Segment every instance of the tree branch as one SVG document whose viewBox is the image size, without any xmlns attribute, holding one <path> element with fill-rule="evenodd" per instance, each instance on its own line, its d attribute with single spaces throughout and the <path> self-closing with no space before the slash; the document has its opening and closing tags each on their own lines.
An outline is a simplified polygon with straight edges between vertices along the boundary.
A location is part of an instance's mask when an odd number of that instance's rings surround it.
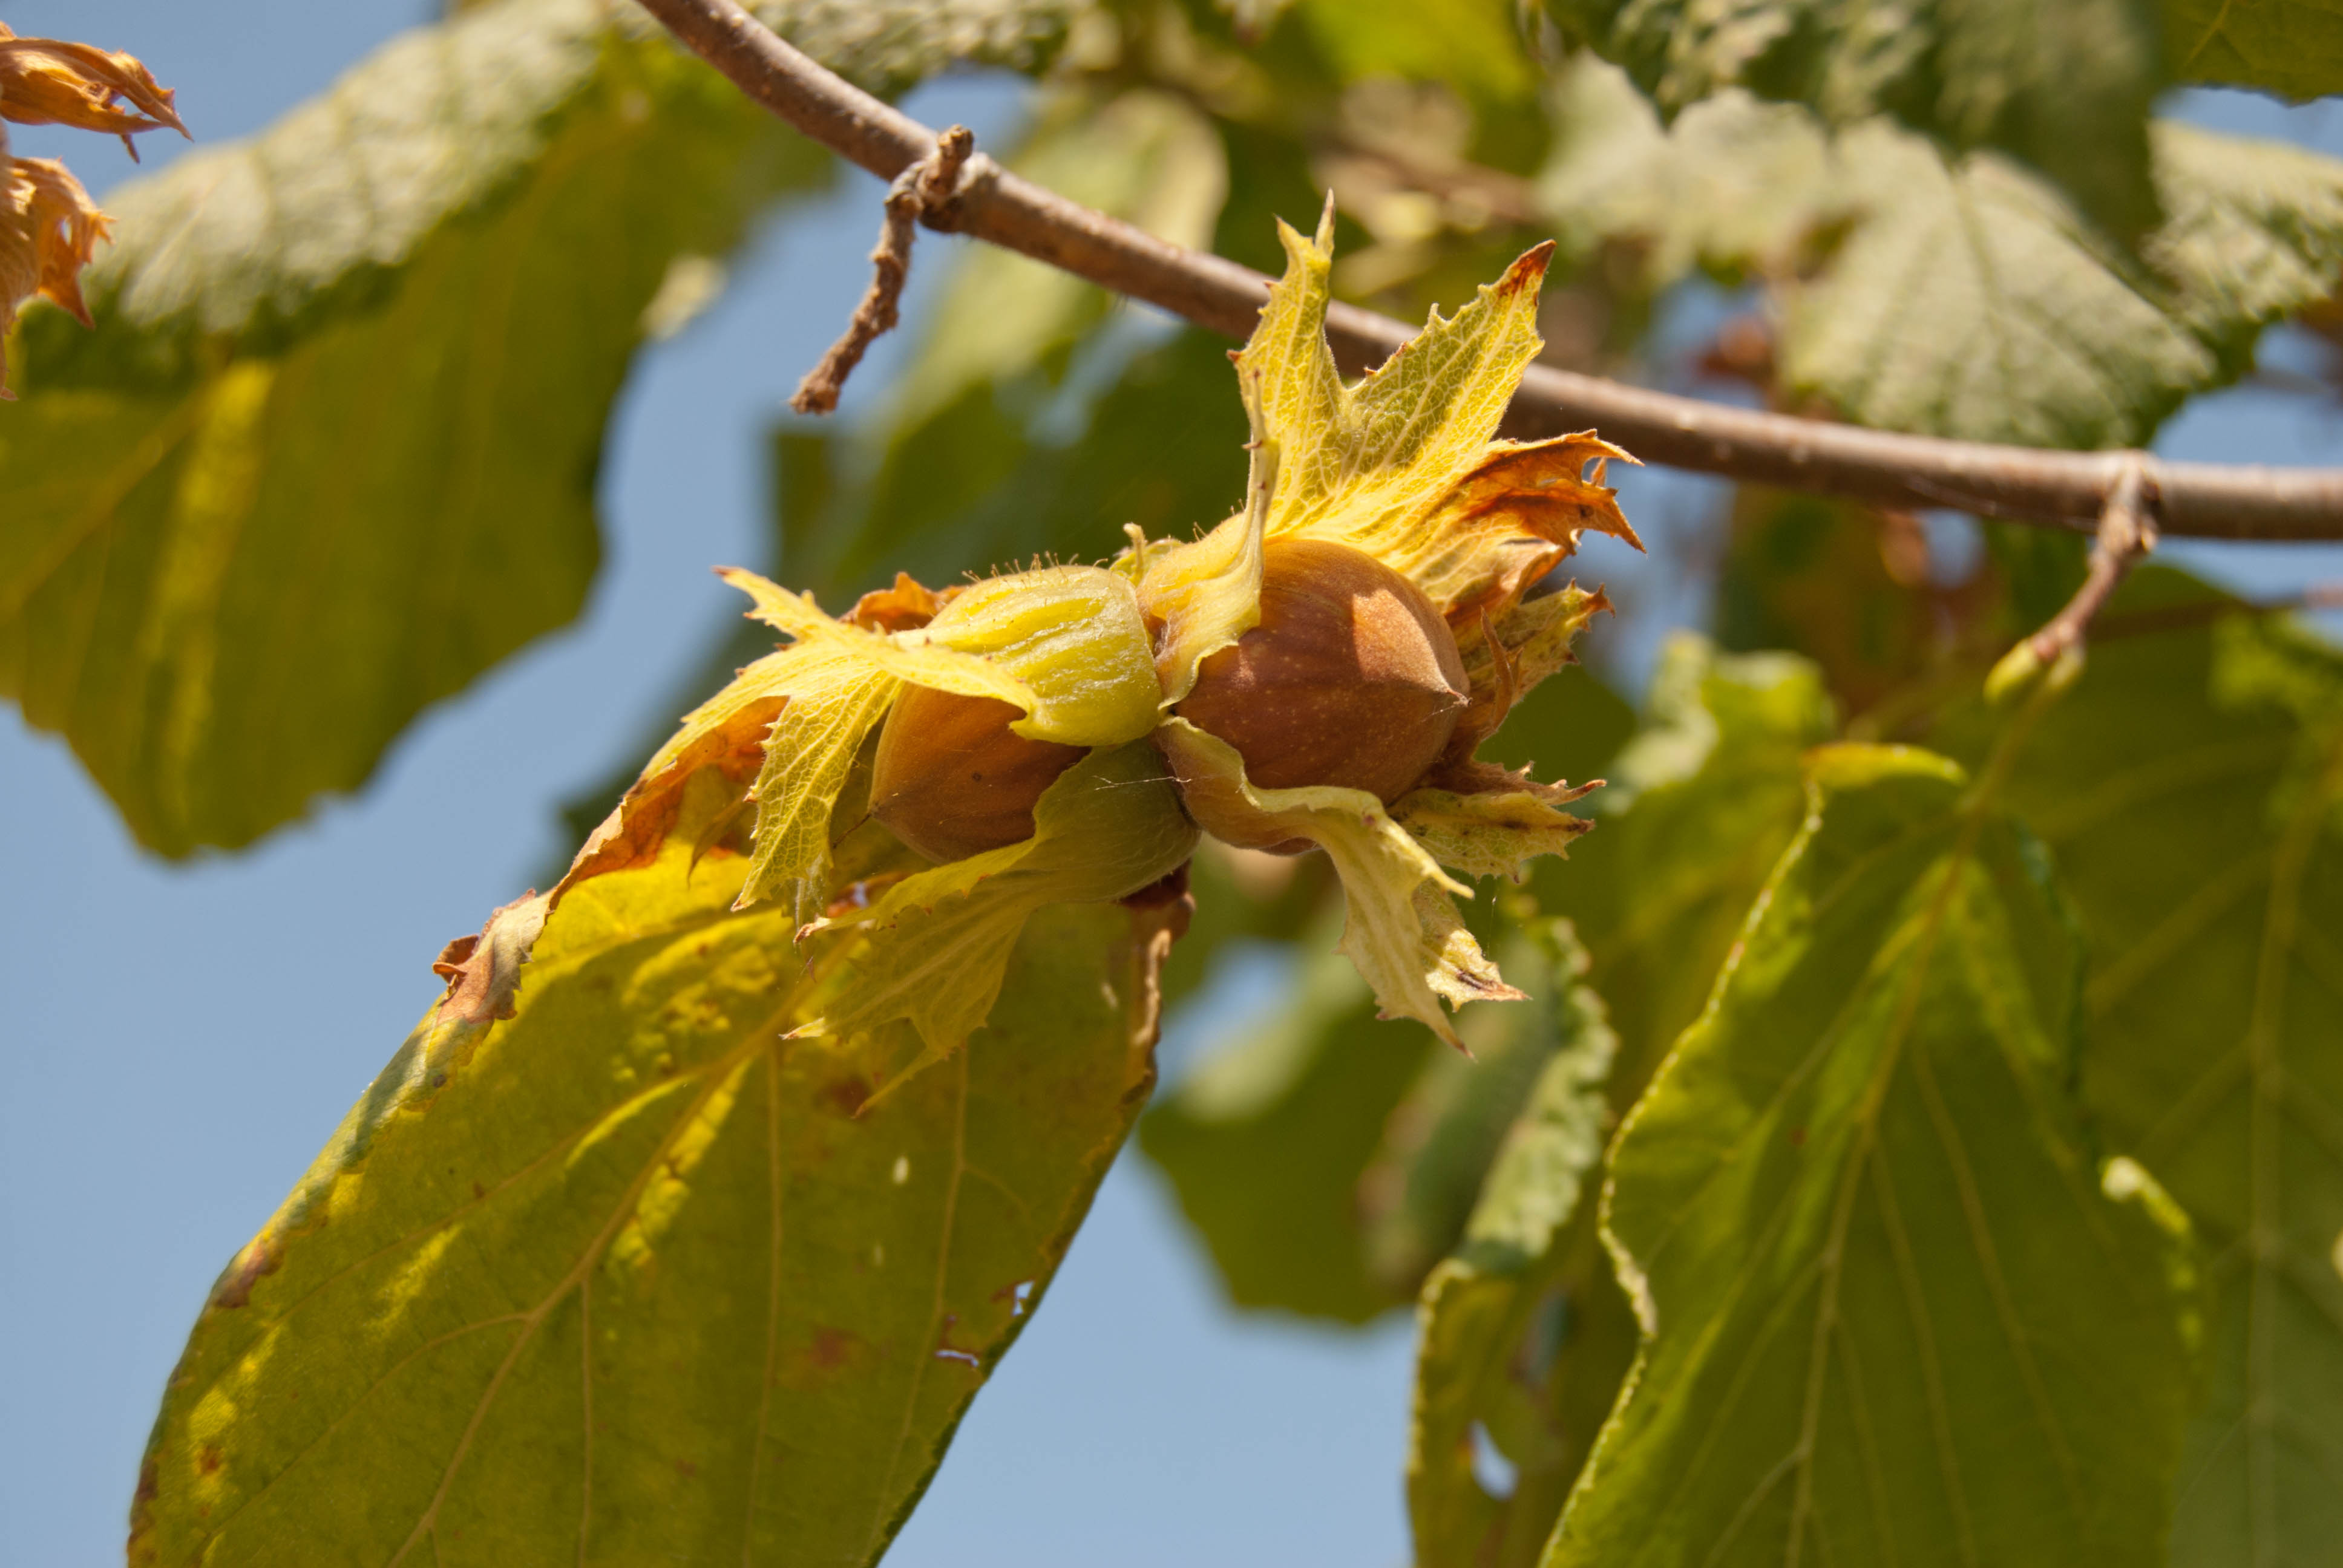
<svg viewBox="0 0 2343 1568">
<path fill-rule="evenodd" d="M 1652 463 L 1904 508 L 1946 508 L 2094 532 L 2108 498 L 2142 454 L 2064 452 L 1898 434 L 1708 403 L 1538 365 L 1527 372 L 1506 420 L 1508 434 L 1532 437 L 1592 427 Z M 929 227 L 968 234 L 1058 267 L 1239 340 L 1250 335 L 1271 280 L 1230 260 L 1175 246 L 1014 176 L 981 153 L 970 160 L 953 196 L 921 214 Z M 934 149 L 937 133 L 840 79 L 771 33 L 731 0 L 639 0 L 685 44 L 778 116 L 880 177 L 890 180 Z M 2266 540 L 2343 539 L 2343 470 L 2159 462 L 2159 528 L 2163 536 Z M 1378 364 L 1416 334 L 1413 327 L 1340 302 L 1327 315 L 1335 359 L 1353 375 Z"/>
</svg>

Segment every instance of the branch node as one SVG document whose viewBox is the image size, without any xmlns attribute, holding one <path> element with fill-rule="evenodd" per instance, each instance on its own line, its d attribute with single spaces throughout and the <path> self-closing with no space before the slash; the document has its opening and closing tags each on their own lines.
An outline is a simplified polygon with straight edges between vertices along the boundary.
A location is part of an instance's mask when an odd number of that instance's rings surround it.
<svg viewBox="0 0 2343 1568">
<path fill-rule="evenodd" d="M 815 367 L 804 377 L 789 402 L 799 414 L 824 414 L 835 410 L 843 385 L 874 340 L 898 325 L 900 297 L 908 277 L 911 250 L 920 220 L 945 209 L 959 193 L 960 178 L 973 152 L 973 133 L 957 124 L 941 133 L 931 154 L 905 167 L 891 182 L 884 200 L 884 218 L 879 241 L 870 254 L 874 277 L 845 330 Z"/>
<path fill-rule="evenodd" d="M 1985 685 L 1988 699 L 1999 700 L 2046 670 L 2061 685 L 2079 672 L 2087 630 L 2133 566 L 2155 548 L 2158 538 L 2158 484 L 2154 459 L 2142 451 L 2117 454 L 2112 481 L 2107 489 L 2084 582 L 2063 608 L 2042 628 L 2020 642 L 1995 666 Z"/>
</svg>

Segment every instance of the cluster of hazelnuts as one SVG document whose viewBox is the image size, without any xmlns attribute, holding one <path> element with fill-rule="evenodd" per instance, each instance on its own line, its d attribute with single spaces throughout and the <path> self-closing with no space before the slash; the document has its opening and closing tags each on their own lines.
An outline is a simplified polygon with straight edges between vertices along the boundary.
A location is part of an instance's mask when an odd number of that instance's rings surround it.
<svg viewBox="0 0 2343 1568">
<path fill-rule="evenodd" d="M 1410 579 L 1361 550 L 1319 539 L 1272 538 L 1264 543 L 1258 625 L 1202 661 L 1193 688 L 1172 711 L 1237 750 L 1256 789 L 1336 786 L 1363 790 L 1389 804 L 1415 785 L 1446 749 L 1467 703 L 1468 683 L 1455 638 L 1432 601 Z M 939 863 L 1020 842 L 1034 833 L 1034 806 L 1049 785 L 1084 753 L 1081 748 L 1025 738 L 1010 728 L 1021 712 L 1006 701 L 907 686 L 892 707 L 876 748 L 870 799 L 871 814 L 912 849 Z M 1310 845 L 1290 839 L 1252 846 L 1290 854 Z"/>
</svg>

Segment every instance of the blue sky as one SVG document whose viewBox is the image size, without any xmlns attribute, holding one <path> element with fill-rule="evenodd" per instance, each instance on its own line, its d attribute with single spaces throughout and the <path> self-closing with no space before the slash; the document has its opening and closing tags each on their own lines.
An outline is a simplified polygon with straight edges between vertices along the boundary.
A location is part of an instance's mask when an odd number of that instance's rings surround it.
<svg viewBox="0 0 2343 1568">
<path fill-rule="evenodd" d="M 215 1271 L 274 1205 L 438 987 L 427 962 L 558 853 L 555 804 L 606 774 L 694 661 L 729 598 L 706 567 L 764 558 L 763 434 L 800 368 L 816 358 L 861 289 L 879 187 L 860 175 L 765 234 L 710 314 L 647 357 L 619 410 L 604 479 L 610 555 L 588 615 L 425 718 L 360 797 L 333 803 L 247 854 L 170 867 L 138 852 L 60 741 L 0 715 L 0 994 L 8 998 L 0 1062 L 0 1562 L 58 1568 L 116 1562 L 136 1460 L 164 1380 Z M 1155 1178 L 1131 1157 L 1115 1170 L 1037 1321 L 980 1402 L 890 1564 L 1402 1563 L 1406 1551 L 1400 1496 L 1411 1346 L 1403 1318 L 1363 1333 L 1332 1332 L 1229 1313 Z M 425 0 L 35 1 L 0 6 L 20 33 L 59 33 L 142 54 L 206 141 L 246 133 L 318 88 L 368 47 L 425 16 Z M 2172 455 L 2284 463 L 2343 462 L 2343 427 L 2333 409 L 2241 391 L 2192 409 L 2159 445 Z M 994 143 L 1016 122 L 1021 87 L 995 78 L 935 85 L 909 106 L 931 124 L 963 119 Z M 2343 150 L 2343 116 L 2199 95 L 2190 116 Z M 2199 561 L 2260 592 L 2343 575 L 2343 549 L 2219 551 Z M 118 146 L 40 129 L 15 135 L 19 154 L 61 154 L 100 192 L 131 172 Z M 1634 516 L 1694 515 L 1703 482 L 1638 475 L 1625 498 Z M 1698 607 L 1650 576 L 1648 631 Z M 883 342 L 850 392 L 850 410 L 885 380 L 898 346 Z M 1175 1029 L 1174 1063 L 1209 1043 L 1208 1017 Z M 1222 1019 L 1262 990 L 1259 970 L 1215 1000 Z M 950 244 L 925 237 L 923 277 Z M 148 138 L 150 168 L 179 144 Z M 1590 556 L 1592 576 L 1625 569 Z"/>
</svg>

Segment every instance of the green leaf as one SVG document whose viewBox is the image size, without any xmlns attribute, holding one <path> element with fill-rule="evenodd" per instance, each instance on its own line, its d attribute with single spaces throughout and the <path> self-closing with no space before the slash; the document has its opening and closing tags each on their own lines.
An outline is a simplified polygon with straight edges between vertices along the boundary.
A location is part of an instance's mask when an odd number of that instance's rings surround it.
<svg viewBox="0 0 2343 1568">
<path fill-rule="evenodd" d="M 1785 648 L 1815 660 L 1829 690 L 1849 715 L 1861 715 L 1933 670 L 1944 658 L 1956 618 L 1982 610 L 1976 579 L 1952 594 L 1930 581 L 1926 538 L 1916 518 L 1887 516 L 1851 502 L 1746 485 L 1738 487 L 1731 504 L 1729 541 L 1717 571 L 1715 633 L 1721 645 L 1737 650 Z"/>
<path fill-rule="evenodd" d="M 0 684 L 35 726 L 63 732 L 142 843 L 166 854 L 244 844 L 303 812 L 318 795 L 357 788 L 415 714 L 578 610 L 598 563 L 593 492 L 607 414 L 648 328 L 672 326 L 750 219 L 779 190 L 814 183 L 828 161 L 717 75 L 595 0 L 510 0 L 397 38 L 252 141 L 198 151 L 113 197 L 119 242 L 87 279 L 96 331 L 42 310 L 22 325 L 23 398 L 0 427 Z M 878 85 L 897 87 L 952 57 L 1029 57 L 1062 7 L 971 1 L 953 7 L 767 5 L 819 55 Z"/>
<path fill-rule="evenodd" d="M 1465 1088 L 1500 1075 L 1427 1049 L 1423 1036 L 1374 1022 L 1370 997 L 1330 947 L 1332 929 L 1304 931 L 1301 973 L 1283 1008 L 1227 1043 L 1142 1122 L 1140 1145 L 1165 1172 L 1236 1303 L 1362 1322 L 1402 1301 L 1456 1235 L 1502 1128 L 1529 1081 L 1517 1082 L 1477 1140 L 1455 1137 L 1463 1122 L 1485 1121 Z M 1537 688 L 1484 749 L 1512 767 L 1534 762 L 1577 779 L 1608 771 L 1613 785 L 1593 796 L 1601 824 L 1534 881 L 1539 904 L 1574 914 L 1594 947 L 1595 981 L 1618 990 L 1624 1041 L 1614 1106 L 1624 1111 L 1677 1030 L 1696 1012 L 1743 915 L 1803 814 L 1799 753 L 1829 733 L 1829 708 L 1809 667 L 1781 656 L 1717 658 L 1695 638 L 1672 643 L 1654 687 L 1653 728 L 1614 757 L 1634 715 L 1583 668 L 1564 669 Z M 1575 1445 L 1545 1503 L 1549 1519 L 1634 1355 L 1635 1328 L 1591 1223 L 1574 1222 L 1565 1248 L 1568 1330 L 1551 1374 L 1551 1402 Z M 1471 1009 L 1457 1020 L 1477 1055 L 1492 1061 L 1536 1008 Z M 1207 920 L 1240 890 L 1230 888 L 1199 912 Z M 1173 967 L 1193 961 L 1183 940 Z"/>
<path fill-rule="evenodd" d="M 787 910 L 728 912 L 746 863 L 720 850 L 691 869 L 694 829 L 729 795 L 704 789 L 657 863 L 581 882 L 546 917 L 543 899 L 499 913 L 441 1003 L 409 1039 L 279 1213 L 221 1278 L 169 1385 L 135 1505 L 133 1563 L 612 1562 L 874 1563 L 927 1483 L 968 1403 L 1024 1325 L 1150 1086 L 1161 924 L 1113 908 L 1055 908 L 1036 915 L 992 1020 L 959 1056 L 859 1116 L 877 1076 L 919 1050 L 907 1026 L 847 1042 L 782 1038 L 808 999 Z"/>
<path fill-rule="evenodd" d="M 1804 104 L 1830 124 L 1845 126 L 1883 115 L 1956 151 L 1993 148 L 2041 170 L 2109 230 L 2132 235 L 2152 227 L 2157 213 L 2146 131 L 2149 106 L 2164 82 L 2164 61 L 2153 0 L 1928 0 L 1885 12 L 1853 0 L 1785 0 L 1763 5 L 1707 6 L 1679 0 L 1549 0 L 1554 14 L 1618 65 L 1671 117 L 1729 88 L 1742 87 L 1761 99 Z"/>
<path fill-rule="evenodd" d="M 1554 1020 L 1575 971 L 1554 968 L 1554 938 L 1517 895 L 1487 924 L 1502 941 L 1505 962 L 1523 966 L 1535 980 L 1531 1000 L 1514 1007 L 1472 1010 L 1456 1025 L 1471 1054 L 1431 1049 L 1418 1032 L 1379 1020 L 1355 970 L 1328 949 L 1333 931 L 1326 921 L 1302 932 L 1294 978 L 1276 1008 L 1226 1040 L 1141 1123 L 1141 1146 L 1166 1174 L 1235 1304 L 1358 1323 L 1409 1301 L 1463 1233 L 1502 1144 L 1559 1045 Z"/>
<path fill-rule="evenodd" d="M 1590 65 L 1568 76 L 1562 154 L 1542 177 L 1541 198 L 1575 253 L 1612 241 L 1644 249 L 1653 287 L 1695 267 L 1765 278 L 1774 289 L 1784 382 L 1865 425 L 1979 440 L 2077 448 L 2142 444 L 2188 396 L 2228 383 L 2250 367 L 2260 329 L 2328 296 L 2343 279 L 2343 163 L 2294 147 L 2158 123 L 2153 132 L 2154 169 L 2167 218 L 2133 256 L 2104 238 L 2042 181 L 1986 153 L 1948 162 L 1924 141 L 1875 120 L 1831 138 L 1801 111 L 1730 93 L 1695 106 L 1665 130 L 1614 75 Z"/>
<path fill-rule="evenodd" d="M 1370 1273 L 1360 1225 L 1360 1183 L 1382 1148 L 1386 1123 L 1438 1047 L 1428 1030 L 1377 1021 L 1372 997 L 1352 964 L 1333 950 L 1334 928 L 1322 920 L 1304 932 L 1295 973 L 1276 1012 L 1225 1041 L 1141 1122 L 1140 1146 L 1170 1181 L 1183 1214 L 1205 1243 L 1230 1302 L 1242 1308 L 1273 1309 L 1353 1323 L 1366 1322 L 1405 1300 Z"/>
<path fill-rule="evenodd" d="M 1292 10 L 1329 70 L 1343 84 L 1377 77 L 1438 83 L 1486 107 L 1502 107 L 1534 99 L 1540 75 L 1523 35 L 1523 10 L 1508 0 L 1453 0 L 1433 7 L 1408 0 L 1298 0 Z"/>
<path fill-rule="evenodd" d="M 1525 898 L 1509 893 L 1485 925 L 1507 962 L 1522 964 L 1538 987 L 1519 1006 L 1476 1010 L 1459 1023 L 1468 1052 L 1433 1052 L 1384 1126 L 1381 1147 L 1360 1180 L 1357 1225 L 1370 1274 L 1396 1299 L 1417 1296 L 1434 1268 L 1460 1243 L 1508 1132 L 1535 1096 L 1542 1075 L 1569 1030 L 1557 1031 L 1555 1009 L 1577 980 L 1577 970 L 1556 966 L 1559 937 Z"/>
<path fill-rule="evenodd" d="M 1580 1457 L 1542 1396 L 1559 1344 L 1552 1318 L 1570 1308 L 1552 1289 L 1566 1256 L 1567 1223 L 1579 1206 L 1584 1179 L 1600 1156 L 1611 1113 L 1602 1089 L 1617 1045 L 1598 1000 L 1578 981 L 1588 961 L 1566 921 L 1542 920 L 1524 928 L 1546 950 L 1535 971 L 1534 1027 L 1545 1037 L 1546 1052 L 1535 1086 L 1494 1155 L 1456 1251 L 1433 1271 L 1423 1290 L 1408 1489 L 1418 1568 L 1484 1568 L 1535 1562 Z M 1514 1488 L 1504 1497 L 1492 1496 L 1473 1475 L 1474 1425 L 1513 1463 Z"/>
<path fill-rule="evenodd" d="M 2141 571 L 2094 634 L 2085 677 L 2042 721 L 2010 775 L 2007 798 L 2045 837 L 2077 906 L 2092 955 L 2083 1087 L 2114 1148 L 2148 1167 L 2187 1211 L 2210 1261 L 2209 1382 L 2195 1414 L 2181 1470 L 2173 1555 L 2182 1565 L 2328 1561 L 2343 1531 L 2343 657 L 2277 621 L 2257 618 L 2173 573 Z M 1974 750 L 1978 714 L 1954 722 Z"/>
<path fill-rule="evenodd" d="M 805 1032 L 853 1033 L 909 1018 L 924 1043 L 920 1054 L 885 1087 L 892 1094 L 907 1076 L 950 1056 L 992 1011 L 1021 933 L 1035 912 L 1052 904 L 1104 902 L 1129 897 L 1177 870 L 1192 856 L 1200 834 L 1181 809 L 1178 789 L 1156 750 L 1142 741 L 1092 752 L 1071 766 L 1046 789 L 1034 809 L 1036 830 L 1030 839 L 913 873 L 886 890 L 867 910 L 820 922 L 820 930 L 851 929 L 870 932 L 869 944 L 844 965 L 826 992 L 820 1019 L 801 1025 Z"/>
<path fill-rule="evenodd" d="M 1805 815 L 1801 755 L 1832 732 L 1831 707 L 1811 664 L 1778 654 L 1725 657 L 1688 635 L 1668 644 L 1654 681 L 1648 726 L 1615 759 L 1596 753 L 1580 771 L 1608 771 L 1611 786 L 1589 799 L 1598 809 L 1598 828 L 1574 847 L 1570 863 L 1544 868 L 1534 885 L 1541 907 L 1571 914 L 1590 951 L 1592 987 L 1603 995 L 1620 1040 L 1607 1090 L 1613 1116 L 1630 1108 L 1678 1031 L 1697 1015 L 1758 891 Z M 1637 1350 L 1637 1324 L 1602 1243 L 1594 1204 L 1579 1205 L 1547 1248 L 1537 1286 L 1546 1302 L 1516 1342 L 1523 1352 L 1513 1373 L 1531 1376 L 1533 1422 L 1505 1394 L 1507 1452 L 1515 1458 L 1516 1485 L 1503 1507 L 1499 1562 L 1534 1560 L 1631 1368 Z M 1427 1529 L 1445 1542 L 1451 1527 L 1486 1531 L 1491 1515 L 1454 1493 L 1439 1512 L 1449 1523 Z M 1523 732 L 1542 750 L 1574 738 Z"/>
<path fill-rule="evenodd" d="M 2297 101 L 2343 92 L 2343 14 L 2328 0 L 2163 0 L 2167 46 L 2177 78 L 2185 81 L 2257 88 Z"/>
<path fill-rule="evenodd" d="M 1589 798 L 1598 827 L 1574 846 L 1569 862 L 1543 868 L 1534 886 L 1542 909 L 1571 917 L 1592 958 L 1589 983 L 1604 999 L 1620 1038 L 1624 1110 L 1675 1037 L 1697 1015 L 1755 898 L 1805 815 L 1801 755 L 1833 733 L 1831 706 L 1814 665 L 1785 654 L 1721 655 L 1697 636 L 1679 634 L 1665 646 L 1653 681 L 1648 724 L 1607 767 L 1611 784 Z"/>
<path fill-rule="evenodd" d="M 2037 847 L 1993 813 L 1949 761 L 1909 749 L 1840 746 L 1815 755 L 1811 811 L 1701 1020 L 1684 1035 L 1614 1144 L 1604 1201 L 1605 1230 L 1646 1333 L 1638 1370 L 1587 1466 L 1546 1559 L 1552 1564 L 2146 1562 L 2159 1553 L 2190 1378 L 2170 1233 L 2095 1167 L 2069 1093 L 2080 955 Z"/>
</svg>

